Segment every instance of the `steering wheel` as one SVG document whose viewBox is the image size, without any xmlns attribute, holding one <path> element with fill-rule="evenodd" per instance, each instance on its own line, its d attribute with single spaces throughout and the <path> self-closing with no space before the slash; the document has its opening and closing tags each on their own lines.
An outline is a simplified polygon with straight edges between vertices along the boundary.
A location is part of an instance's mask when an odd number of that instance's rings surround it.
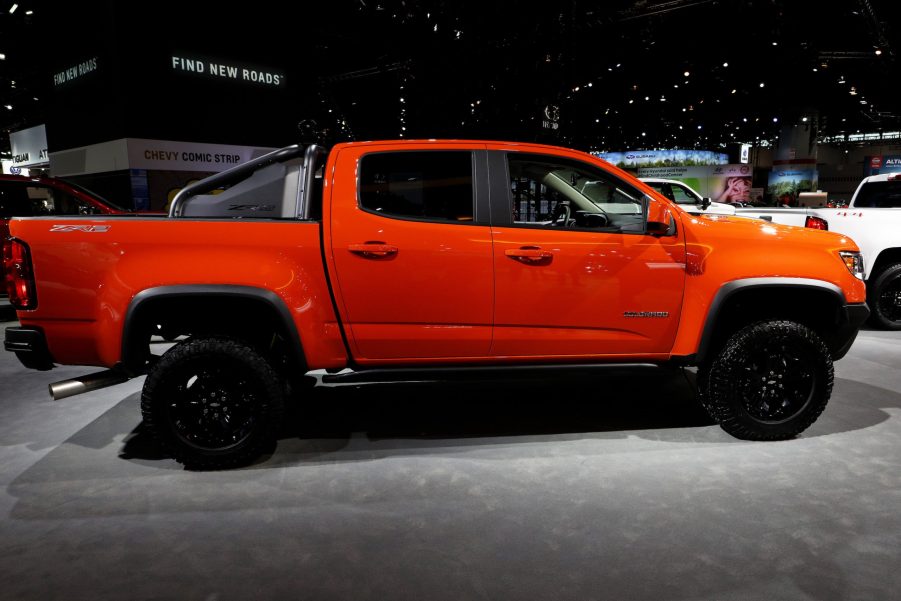
<svg viewBox="0 0 901 601">
<path fill-rule="evenodd" d="M 564 227 L 570 227 L 571 223 L 571 207 L 565 203 L 561 202 L 556 205 L 552 218 L 552 222 L 555 226 Z M 561 217 L 563 218 L 561 223 Z"/>
</svg>

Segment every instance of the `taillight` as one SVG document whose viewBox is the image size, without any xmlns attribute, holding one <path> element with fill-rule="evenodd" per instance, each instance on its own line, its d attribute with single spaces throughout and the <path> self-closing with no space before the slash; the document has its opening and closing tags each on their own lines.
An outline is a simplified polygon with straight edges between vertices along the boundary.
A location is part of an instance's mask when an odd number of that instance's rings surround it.
<svg viewBox="0 0 901 601">
<path fill-rule="evenodd" d="M 27 310 L 36 308 L 36 299 L 35 282 L 29 249 L 25 243 L 17 239 L 11 238 L 6 241 L 3 248 L 3 263 L 4 277 L 10 302 L 14 308 L 21 310 Z"/>
<path fill-rule="evenodd" d="M 807 216 L 805 222 L 805 227 L 813 229 L 822 230 L 828 230 L 828 222 L 822 218 L 811 216 Z"/>
</svg>

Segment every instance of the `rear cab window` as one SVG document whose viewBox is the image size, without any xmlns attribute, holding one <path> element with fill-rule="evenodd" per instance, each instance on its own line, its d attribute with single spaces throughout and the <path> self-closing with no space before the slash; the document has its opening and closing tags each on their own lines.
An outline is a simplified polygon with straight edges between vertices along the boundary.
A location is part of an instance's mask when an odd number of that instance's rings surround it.
<svg viewBox="0 0 901 601">
<path fill-rule="evenodd" d="M 854 203 L 854 208 L 901 208 L 901 180 L 892 180 L 888 181 L 873 181 L 865 183 L 861 188 Z"/>
<path fill-rule="evenodd" d="M 474 214 L 473 169 L 473 157 L 470 151 L 415 151 L 383 152 L 368 154 L 361 158 L 359 189 L 359 206 L 367 212 L 399 219 L 467 224 L 473 222 Z"/>
</svg>

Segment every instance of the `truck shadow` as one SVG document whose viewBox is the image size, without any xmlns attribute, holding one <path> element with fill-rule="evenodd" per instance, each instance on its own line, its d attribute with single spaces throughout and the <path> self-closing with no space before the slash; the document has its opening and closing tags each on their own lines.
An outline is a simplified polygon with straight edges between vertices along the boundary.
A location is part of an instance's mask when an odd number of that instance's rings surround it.
<svg viewBox="0 0 901 601">
<path fill-rule="evenodd" d="M 695 399 L 693 375 L 664 370 L 641 380 L 617 377 L 593 378 L 582 377 L 553 383 L 547 381 L 374 384 L 311 389 L 290 402 L 277 450 L 254 467 L 263 467 L 299 462 L 359 447 L 430 452 L 448 446 L 459 447 L 488 445 L 501 441 L 507 444 L 563 437 L 623 437 L 625 432 L 680 430 L 713 426 L 713 422 Z M 127 459 L 154 459 L 160 457 L 160 450 L 141 425 L 128 437 L 120 456 Z M 697 440 L 696 436 L 684 433 L 672 435 L 673 440 Z"/>
<path fill-rule="evenodd" d="M 6 491 L 17 500 L 10 517 L 21 520 L 189 511 L 216 508 L 227 510 L 270 501 L 241 494 L 210 502 L 210 495 L 197 498 L 195 488 L 217 490 L 223 486 L 245 491 L 254 483 L 278 487 L 280 482 L 309 478 L 337 478 L 354 464 L 396 458 L 462 459 L 469 456 L 478 462 L 533 458 L 539 462 L 571 453 L 574 461 L 633 453 L 719 446 L 796 444 L 787 443 L 748 443 L 733 439 L 712 422 L 695 402 L 690 382 L 683 375 L 670 373 L 637 381 L 598 380 L 557 384 L 380 386 L 375 388 L 320 391 L 289 421 L 275 451 L 252 465 L 232 471 L 192 474 L 164 455 L 138 420 L 140 394 L 131 394 L 34 463 L 9 483 Z M 901 394 L 857 381 L 839 379 L 830 407 L 799 441 L 875 427 L 892 417 L 889 411 L 901 409 Z"/>
<path fill-rule="evenodd" d="M 663 443 L 688 444 L 755 444 L 733 438 L 718 427 L 696 400 L 693 372 L 664 371 L 637 381 L 633 378 L 586 378 L 551 384 L 545 381 L 496 383 L 388 384 L 312 390 L 304 400 L 291 403 L 276 450 L 243 470 L 321 462 L 371 460 L 382 456 L 439 453 L 451 447 L 460 450 L 568 440 L 612 440 L 632 438 Z M 808 438 L 854 431 L 878 425 L 891 417 L 882 408 L 901 407 L 901 394 L 855 381 L 839 379 L 827 410 L 802 436 Z M 119 457 L 130 460 L 162 460 L 165 456 L 141 424 L 127 437 Z"/>
</svg>

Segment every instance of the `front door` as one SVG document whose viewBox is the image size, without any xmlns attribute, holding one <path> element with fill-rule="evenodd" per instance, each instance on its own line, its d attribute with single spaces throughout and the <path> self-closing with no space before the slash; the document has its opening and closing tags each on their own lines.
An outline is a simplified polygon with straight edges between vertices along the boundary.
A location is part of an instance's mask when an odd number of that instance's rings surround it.
<svg viewBox="0 0 901 601">
<path fill-rule="evenodd" d="M 643 194 L 599 165 L 570 158 L 539 154 L 507 153 L 507 197 L 500 199 L 508 209 L 505 224 L 493 226 L 496 279 L 495 329 L 492 350 L 493 356 L 543 358 L 583 357 L 588 358 L 669 353 L 678 327 L 685 278 L 684 237 L 678 229 L 674 235 L 658 237 L 646 234 Z M 492 214 L 499 215 L 492 195 Z M 492 191 L 503 189 L 493 180 Z"/>
<path fill-rule="evenodd" d="M 331 215 L 327 222 L 337 298 L 355 358 L 362 364 L 388 360 L 414 362 L 423 360 L 486 357 L 490 349 L 493 296 L 492 246 L 487 210 L 480 214 L 477 193 L 479 177 L 485 179 L 484 150 L 473 150 L 472 146 L 442 145 L 440 151 L 428 144 L 403 147 L 353 146 L 340 150 L 331 196 Z M 487 194 L 481 200 L 487 209 Z"/>
</svg>

